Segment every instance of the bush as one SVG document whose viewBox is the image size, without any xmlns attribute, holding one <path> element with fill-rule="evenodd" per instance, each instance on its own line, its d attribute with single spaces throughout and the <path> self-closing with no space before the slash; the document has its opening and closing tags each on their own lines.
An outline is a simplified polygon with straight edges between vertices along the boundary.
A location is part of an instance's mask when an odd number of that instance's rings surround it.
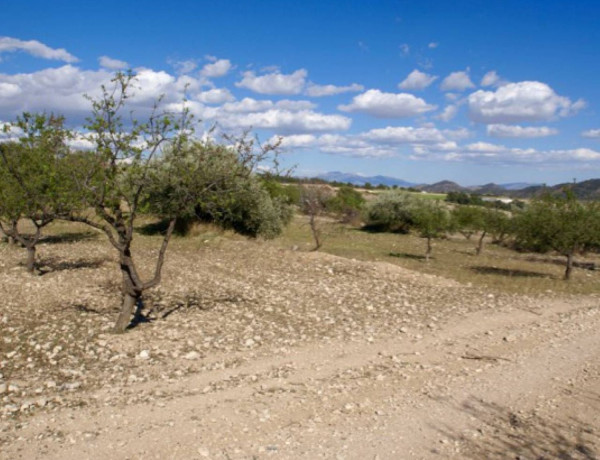
<svg viewBox="0 0 600 460">
<path fill-rule="evenodd" d="M 404 233 L 408 233 L 414 222 L 413 210 L 418 200 L 412 195 L 408 193 L 399 191 L 392 191 L 381 195 L 369 205 L 367 212 L 367 227 L 373 230 Z"/>
<path fill-rule="evenodd" d="M 326 206 L 327 210 L 341 217 L 343 223 L 355 222 L 359 219 L 361 211 L 365 204 L 365 200 L 361 193 L 357 191 L 353 188 L 348 186 L 341 186 L 337 191 L 336 195 L 327 201 Z"/>
</svg>

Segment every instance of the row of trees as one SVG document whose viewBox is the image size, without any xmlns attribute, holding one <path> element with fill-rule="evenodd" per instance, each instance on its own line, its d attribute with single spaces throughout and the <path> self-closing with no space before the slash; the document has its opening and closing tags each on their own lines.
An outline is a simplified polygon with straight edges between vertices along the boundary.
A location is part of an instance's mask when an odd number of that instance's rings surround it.
<svg viewBox="0 0 600 460">
<path fill-rule="evenodd" d="M 122 305 L 114 329 L 122 333 L 130 323 L 135 309 L 141 307 L 144 292 L 160 283 L 166 251 L 178 221 L 185 223 L 197 217 L 208 219 L 252 236 L 275 237 L 292 216 L 284 196 L 269 192 L 268 176 L 259 177 L 254 173 L 257 166 L 277 155 L 277 145 L 262 145 L 246 135 L 239 137 L 225 137 L 222 143 L 198 140 L 194 135 L 194 120 L 185 108 L 176 114 L 160 110 L 158 102 L 143 122 L 124 115 L 132 92 L 133 74 L 118 73 L 109 87 L 102 86 L 100 98 L 90 100 L 92 112 L 85 125 L 86 137 L 93 147 L 85 151 L 73 151 L 69 146 L 74 134 L 66 130 L 63 117 L 25 114 L 3 129 L 19 138 L 0 144 L 0 230 L 27 249 L 27 270 L 35 272 L 35 247 L 42 237 L 42 229 L 57 218 L 82 223 L 103 233 L 117 253 L 121 276 Z M 146 279 L 140 273 L 132 246 L 137 218 L 147 211 L 164 221 L 164 231 L 151 276 Z M 36 229 L 33 233 L 22 229 L 26 220 Z"/>
<path fill-rule="evenodd" d="M 425 256 L 428 261 L 432 250 L 431 240 L 435 238 L 443 237 L 450 233 L 459 232 L 468 239 L 477 234 L 478 238 L 475 250 L 478 255 L 482 252 L 485 236 L 491 236 L 493 241 L 499 243 L 504 242 L 508 237 L 512 237 L 512 248 L 540 252 L 555 251 L 565 257 L 565 279 L 571 279 L 574 255 L 600 249 L 600 202 L 579 202 L 568 189 L 559 194 L 548 194 L 535 199 L 525 208 L 511 213 L 491 208 L 469 205 L 458 205 L 451 208 L 438 201 L 429 200 L 404 193 L 394 193 L 382 195 L 368 209 L 368 225 L 378 230 L 406 233 L 412 230 L 427 241 Z"/>
</svg>

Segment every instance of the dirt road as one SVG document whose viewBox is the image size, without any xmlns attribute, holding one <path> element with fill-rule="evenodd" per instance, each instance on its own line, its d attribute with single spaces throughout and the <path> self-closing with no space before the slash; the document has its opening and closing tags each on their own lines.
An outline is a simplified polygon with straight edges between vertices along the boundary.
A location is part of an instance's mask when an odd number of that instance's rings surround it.
<svg viewBox="0 0 600 460">
<path fill-rule="evenodd" d="M 89 312 L 90 342 L 79 359 L 88 374 L 80 387 L 62 385 L 46 403 L 4 412 L 0 427 L 0 458 L 6 459 L 291 458 L 405 459 L 416 458 L 559 458 L 592 459 L 600 456 L 600 301 L 597 297 L 531 298 L 493 294 L 382 264 L 370 264 L 321 255 L 290 253 L 279 263 L 277 251 L 251 247 L 235 266 L 221 264 L 223 254 L 212 253 L 210 262 L 199 264 L 195 273 L 215 299 L 224 299 L 217 287 L 228 292 L 228 301 L 211 310 L 183 308 L 116 339 L 100 330 L 106 319 Z M 216 323 L 235 339 L 219 343 L 209 325 Z M 99 351 L 86 362 L 84 352 L 106 348 L 106 356 Z M 22 275 L 6 272 L 5 283 Z M 103 274 L 95 267 L 91 273 L 96 279 Z M 18 366 L 11 375 L 26 371 Z M 178 255 L 171 257 L 173 271 Z M 220 280 L 232 279 L 224 288 Z"/>
</svg>

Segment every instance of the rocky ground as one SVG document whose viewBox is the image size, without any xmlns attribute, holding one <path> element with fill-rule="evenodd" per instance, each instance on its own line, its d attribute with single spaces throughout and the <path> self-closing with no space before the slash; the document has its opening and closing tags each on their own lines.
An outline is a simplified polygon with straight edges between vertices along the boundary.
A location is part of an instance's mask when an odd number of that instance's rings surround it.
<svg viewBox="0 0 600 460">
<path fill-rule="evenodd" d="M 325 254 L 283 250 L 266 243 L 228 240 L 192 246 L 177 239 L 167 256 L 162 286 L 147 296 L 145 310 L 149 319 L 122 336 L 110 333 L 118 307 L 118 270 L 112 252 L 101 240 L 87 239 L 42 246 L 43 276 L 30 277 L 17 265 L 22 255 L 17 249 L 0 244 L 0 459 L 159 458 L 381 458 L 555 458 L 594 459 L 600 454 L 600 299 L 595 296 L 528 297 L 494 293 L 383 263 L 358 262 Z M 142 248 L 148 270 L 154 252 Z"/>
</svg>

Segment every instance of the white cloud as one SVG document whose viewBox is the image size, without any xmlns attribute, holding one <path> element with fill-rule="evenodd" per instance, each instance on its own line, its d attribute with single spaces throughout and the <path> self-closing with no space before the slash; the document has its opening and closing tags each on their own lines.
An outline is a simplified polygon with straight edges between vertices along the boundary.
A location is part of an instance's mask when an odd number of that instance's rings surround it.
<svg viewBox="0 0 600 460">
<path fill-rule="evenodd" d="M 194 71 L 198 66 L 197 62 L 191 59 L 190 60 L 176 61 L 168 61 L 170 65 L 172 65 L 175 70 L 178 74 L 188 74 Z"/>
<path fill-rule="evenodd" d="M 439 45 L 439 43 L 435 42 L 431 42 L 428 44 L 428 48 L 433 49 L 437 48 Z"/>
<path fill-rule="evenodd" d="M 409 45 L 405 43 L 406 44 L 402 44 L 399 46 L 402 56 L 406 57 L 407 56 L 410 54 L 410 47 Z"/>
<path fill-rule="evenodd" d="M 229 90 L 225 88 L 214 88 L 200 93 L 195 96 L 196 99 L 201 102 L 207 104 L 222 104 L 226 102 L 230 102 L 235 100 L 235 98 Z"/>
<path fill-rule="evenodd" d="M 445 122 L 448 122 L 454 118 L 458 112 L 458 106 L 453 104 L 446 106 L 442 112 L 434 118 L 441 120 Z"/>
<path fill-rule="evenodd" d="M 487 125 L 487 135 L 498 138 L 534 138 L 545 137 L 558 134 L 558 130 L 550 127 L 525 127 L 517 125 L 493 124 Z"/>
<path fill-rule="evenodd" d="M 600 129 L 590 129 L 592 130 L 583 131 L 581 135 L 586 138 L 595 139 L 600 139 Z"/>
<path fill-rule="evenodd" d="M 10 119 L 24 111 L 38 112 L 43 111 L 61 113 L 70 119 L 75 117 L 77 122 L 90 112 L 90 102 L 84 98 L 84 93 L 97 98 L 100 94 L 100 85 L 110 86 L 114 73 L 107 69 L 100 69 L 95 71 L 83 70 L 71 65 L 65 65 L 57 68 L 49 68 L 35 72 L 10 75 L 0 73 L 0 119 Z M 131 103 L 137 111 L 150 110 L 156 99 L 163 94 L 165 104 L 183 100 L 185 85 L 189 84 L 188 91 L 196 91 L 199 87 L 198 81 L 188 76 L 176 77 L 165 72 L 142 68 L 137 70 L 137 76 L 131 87 Z"/>
<path fill-rule="evenodd" d="M 0 54 L 8 52 L 23 51 L 33 56 L 51 60 L 58 60 L 70 63 L 78 62 L 78 58 L 77 58 L 62 48 L 54 49 L 36 40 L 32 40 L 26 41 L 9 37 L 0 37 Z"/>
<path fill-rule="evenodd" d="M 273 107 L 273 102 L 269 100 L 258 100 L 251 98 L 245 98 L 240 101 L 233 102 L 224 104 L 221 108 L 222 111 L 233 113 L 247 113 L 264 111 L 269 109 Z"/>
<path fill-rule="evenodd" d="M 412 159 L 423 159 L 439 161 L 457 161 L 491 165 L 536 165 L 540 166 L 559 165 L 567 165 L 572 168 L 574 163 L 585 165 L 600 161 L 600 152 L 588 148 L 540 150 L 532 148 L 525 149 L 519 148 L 510 148 L 500 145 L 482 142 L 477 142 L 463 146 L 456 145 L 452 148 L 440 148 L 438 144 L 428 145 L 420 145 L 415 148 L 415 155 Z"/>
<path fill-rule="evenodd" d="M 276 72 L 258 76 L 252 71 L 247 71 L 243 73 L 243 80 L 234 84 L 238 87 L 246 88 L 261 94 L 285 95 L 300 94 L 305 86 L 305 82 L 308 72 L 304 69 L 300 69 L 290 74 L 284 74 Z"/>
<path fill-rule="evenodd" d="M 566 97 L 557 95 L 547 84 L 535 81 L 525 81 L 516 83 L 510 83 L 499 88 L 495 91 L 489 91 L 479 90 L 468 96 L 469 114 L 474 121 L 485 123 L 515 123 L 531 121 L 549 120 L 558 116 L 565 116 L 574 113 L 585 105 L 584 100 L 579 100 L 574 103 Z"/>
<path fill-rule="evenodd" d="M 397 86 L 401 89 L 408 90 L 422 90 L 426 88 L 434 82 L 438 77 L 436 76 L 429 75 L 416 69 L 415 69 Z"/>
<path fill-rule="evenodd" d="M 459 71 L 450 73 L 442 82 L 440 88 L 444 91 L 463 91 L 470 88 L 474 88 L 475 86 L 471 80 L 467 69 L 466 71 Z"/>
<path fill-rule="evenodd" d="M 129 67 L 129 64 L 125 61 L 120 60 L 111 58 L 107 56 L 102 56 L 98 58 L 100 66 L 107 69 L 116 70 L 124 69 Z"/>
<path fill-rule="evenodd" d="M 285 99 L 276 102 L 275 105 L 278 108 L 285 110 L 294 111 L 311 110 L 316 108 L 316 104 L 312 102 L 304 100 L 289 100 Z"/>
<path fill-rule="evenodd" d="M 306 94 L 311 97 L 320 97 L 334 95 L 349 92 L 357 92 L 365 90 L 362 85 L 354 83 L 350 85 L 345 86 L 327 85 L 319 85 L 311 83 L 308 86 L 306 90 Z"/>
<path fill-rule="evenodd" d="M 436 106 L 428 104 L 422 99 L 406 93 L 384 93 L 376 89 L 372 89 L 354 97 L 352 103 L 347 105 L 340 105 L 338 108 L 343 111 L 350 112 L 363 112 L 379 118 L 398 118 L 409 117 L 419 115 L 435 109 Z"/>
<path fill-rule="evenodd" d="M 442 132 L 435 128 L 396 127 L 388 127 L 385 128 L 373 129 L 361 135 L 362 138 L 379 143 L 399 144 L 400 143 L 431 143 L 444 142 L 446 139 Z"/>
<path fill-rule="evenodd" d="M 204 65 L 200 71 L 200 75 L 207 78 L 216 78 L 221 77 L 227 74 L 232 67 L 231 62 L 227 59 L 219 59 L 213 58 L 211 63 Z"/>
<path fill-rule="evenodd" d="M 501 85 L 506 83 L 503 79 L 502 80 L 495 70 L 486 73 L 483 77 L 480 83 L 482 87 L 495 86 L 501 86 Z"/>
<path fill-rule="evenodd" d="M 216 114 L 215 120 L 225 128 L 249 128 L 268 129 L 279 132 L 286 133 L 301 133 L 346 130 L 351 126 L 352 119 L 339 115 L 329 115 L 307 110 L 293 111 L 275 108 L 261 112 L 239 113 L 231 113 L 228 115 L 221 113 Z"/>
</svg>

